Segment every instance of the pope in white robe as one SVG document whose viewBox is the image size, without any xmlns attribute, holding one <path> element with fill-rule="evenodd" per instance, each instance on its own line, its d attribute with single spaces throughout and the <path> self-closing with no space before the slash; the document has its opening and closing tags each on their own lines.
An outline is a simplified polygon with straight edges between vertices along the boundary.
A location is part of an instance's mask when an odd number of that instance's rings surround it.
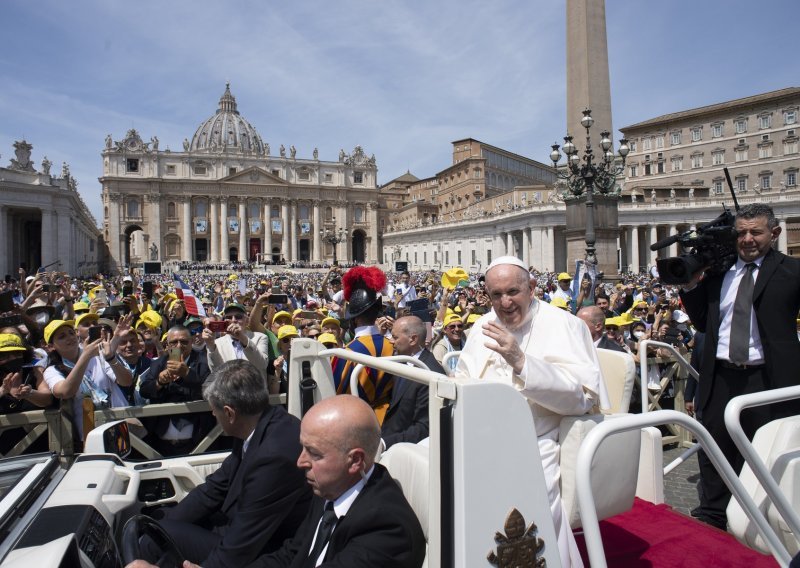
<svg viewBox="0 0 800 568">
<path fill-rule="evenodd" d="M 492 303 L 492 311 L 482 316 L 474 325 L 460 356 L 455 377 L 491 380 L 513 385 L 527 399 L 533 416 L 563 567 L 583 565 L 571 530 L 564 518 L 559 485 L 560 477 L 558 436 L 561 417 L 591 413 L 610 406 L 595 349 L 588 329 L 582 321 L 569 313 L 538 300 L 530 286 L 529 274 L 520 260 L 514 257 L 500 257 L 488 267 L 485 275 L 487 292 Z"/>
</svg>

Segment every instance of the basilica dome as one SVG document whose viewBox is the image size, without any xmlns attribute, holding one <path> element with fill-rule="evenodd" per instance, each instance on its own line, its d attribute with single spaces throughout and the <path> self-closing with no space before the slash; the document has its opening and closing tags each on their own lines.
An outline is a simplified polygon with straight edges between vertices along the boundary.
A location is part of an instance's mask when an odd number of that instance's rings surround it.
<svg viewBox="0 0 800 568">
<path fill-rule="evenodd" d="M 254 127 L 243 117 L 238 112 L 235 97 L 231 94 L 229 82 L 225 91 L 219 101 L 219 106 L 216 113 L 202 123 L 197 129 L 188 148 L 189 152 L 218 152 L 225 151 L 260 155 L 264 155 L 265 151 L 264 143 Z"/>
</svg>

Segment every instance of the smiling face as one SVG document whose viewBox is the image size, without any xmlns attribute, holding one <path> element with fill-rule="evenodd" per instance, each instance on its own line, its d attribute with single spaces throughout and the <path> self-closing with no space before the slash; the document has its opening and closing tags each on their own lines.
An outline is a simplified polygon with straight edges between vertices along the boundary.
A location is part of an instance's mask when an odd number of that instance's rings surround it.
<svg viewBox="0 0 800 568">
<path fill-rule="evenodd" d="M 74 361 L 77 357 L 77 353 L 79 349 L 79 339 L 74 328 L 68 325 L 62 325 L 59 329 L 55 331 L 50 339 L 51 343 L 58 353 L 60 355 Z"/>
<path fill-rule="evenodd" d="M 491 269 L 486 275 L 486 286 L 492 306 L 500 322 L 510 330 L 515 330 L 526 320 L 529 308 L 534 296 L 527 271 L 517 266 L 511 265 L 500 265 Z"/>
<path fill-rule="evenodd" d="M 752 262 L 765 255 L 769 250 L 773 241 L 778 238 L 781 231 L 780 225 L 770 229 L 768 223 L 768 219 L 765 215 L 749 219 L 739 218 L 735 220 L 735 225 L 738 236 L 736 246 L 739 257 L 746 263 Z"/>
</svg>

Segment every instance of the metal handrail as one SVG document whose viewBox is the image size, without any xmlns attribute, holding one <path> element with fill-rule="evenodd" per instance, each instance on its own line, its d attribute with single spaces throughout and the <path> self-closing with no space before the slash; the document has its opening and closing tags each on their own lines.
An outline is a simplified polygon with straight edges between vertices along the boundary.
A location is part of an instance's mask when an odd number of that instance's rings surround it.
<svg viewBox="0 0 800 568">
<path fill-rule="evenodd" d="M 718 446 L 709 433 L 702 425 L 690 417 L 674 410 L 662 410 L 638 415 L 622 416 L 600 423 L 589 432 L 580 447 L 576 464 L 576 487 L 585 541 L 591 567 L 596 568 L 607 567 L 591 483 L 591 471 L 592 461 L 600 445 L 606 437 L 616 433 L 669 423 L 676 423 L 693 433 L 735 498 L 753 521 L 774 556 L 782 566 L 787 566 L 792 558 L 756 504 L 747 492 L 738 477 Z"/>
<path fill-rule="evenodd" d="M 744 409 L 782 401 L 791 400 L 800 398 L 800 385 L 737 396 L 728 403 L 725 409 L 724 417 L 726 427 L 734 443 L 752 470 L 761 485 L 789 527 L 796 539 L 800 542 L 800 515 L 794 510 L 764 462 L 758 455 L 749 439 L 745 434 L 740 421 L 740 415 Z"/>
<path fill-rule="evenodd" d="M 382 359 L 395 361 L 414 365 L 416 367 L 427 370 L 431 370 L 424 362 L 412 356 L 404 355 L 393 355 L 391 356 L 382 357 Z M 364 368 L 369 366 L 362 363 L 358 363 L 353 370 L 350 377 L 350 393 L 354 395 L 358 396 L 358 387 L 359 385 L 358 378 Z"/>
<path fill-rule="evenodd" d="M 445 375 L 428 370 L 421 369 L 393 361 L 386 357 L 377 358 L 342 348 L 334 348 L 320 351 L 316 356 L 323 357 L 335 357 L 362 364 L 394 375 L 403 377 L 428 386 L 439 383 L 437 395 L 441 397 L 453 400 L 455 399 L 455 388 L 448 388 L 444 385 L 452 384 L 452 380 Z"/>
<path fill-rule="evenodd" d="M 639 379 L 642 404 L 641 412 L 646 414 L 649 410 L 648 393 L 646 382 L 648 375 L 648 365 L 647 350 L 651 345 L 669 351 L 675 358 L 677 363 L 686 370 L 694 379 L 699 381 L 699 374 L 679 352 L 671 345 L 666 343 L 648 339 L 641 342 L 639 347 L 640 367 L 641 370 Z"/>
<path fill-rule="evenodd" d="M 442 359 L 441 366 L 445 369 L 446 373 L 449 369 L 449 360 L 453 358 L 460 357 L 461 349 L 457 351 L 453 351 L 447 352 Z M 447 376 L 450 376 L 449 372 Z"/>
</svg>

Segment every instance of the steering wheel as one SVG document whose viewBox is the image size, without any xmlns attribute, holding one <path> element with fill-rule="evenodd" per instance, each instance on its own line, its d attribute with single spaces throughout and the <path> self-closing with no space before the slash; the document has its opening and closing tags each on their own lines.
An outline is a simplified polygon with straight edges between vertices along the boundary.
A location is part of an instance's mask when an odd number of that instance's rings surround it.
<svg viewBox="0 0 800 568">
<path fill-rule="evenodd" d="M 155 564 L 160 568 L 182 568 L 183 556 L 174 541 L 159 523 L 154 519 L 146 515 L 139 514 L 130 518 L 123 527 L 121 538 L 121 548 L 124 566 L 142 557 L 140 542 L 141 537 L 148 536 L 162 552 Z"/>
</svg>

